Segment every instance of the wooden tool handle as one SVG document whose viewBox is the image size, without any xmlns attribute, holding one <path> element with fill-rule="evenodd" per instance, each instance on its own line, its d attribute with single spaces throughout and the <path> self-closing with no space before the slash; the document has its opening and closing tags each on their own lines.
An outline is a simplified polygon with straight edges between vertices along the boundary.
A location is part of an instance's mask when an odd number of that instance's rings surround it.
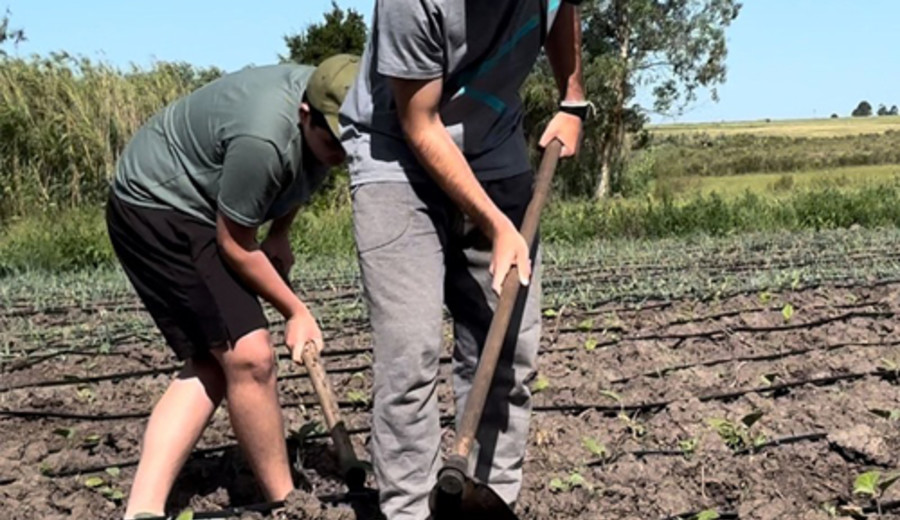
<svg viewBox="0 0 900 520">
<path fill-rule="evenodd" d="M 514 266 L 504 280 L 500 298 L 492 320 L 472 386 L 469 392 L 454 447 L 454 454 L 467 460 L 483 411 L 485 403 L 500 355 L 520 286 L 518 271 Z M 554 173 L 559 160 L 562 144 L 557 140 L 553 140 L 546 148 L 535 181 L 533 196 L 528 206 L 520 231 L 527 243 L 530 251 L 534 242 L 542 210 L 548 197 Z"/>
<path fill-rule="evenodd" d="M 351 442 L 346 426 L 341 418 L 334 392 L 326 373 L 321 363 L 317 349 L 314 343 L 310 342 L 305 345 L 302 355 L 302 359 L 321 405 L 326 424 L 331 434 L 338 457 L 342 472 L 351 488 L 360 486 L 364 483 L 365 475 L 363 467 L 358 460 Z"/>
</svg>

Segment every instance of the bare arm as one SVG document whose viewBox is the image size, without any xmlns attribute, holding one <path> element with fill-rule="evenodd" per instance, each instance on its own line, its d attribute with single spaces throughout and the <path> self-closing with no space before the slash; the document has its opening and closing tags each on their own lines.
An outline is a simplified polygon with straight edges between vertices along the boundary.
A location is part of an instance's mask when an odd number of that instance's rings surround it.
<svg viewBox="0 0 900 520">
<path fill-rule="evenodd" d="M 287 235 L 294 220 L 299 211 L 299 206 L 298 206 L 285 215 L 274 220 L 267 234 L 267 238 L 270 238 L 274 236 L 282 236 Z"/>
<path fill-rule="evenodd" d="M 582 70 L 582 39 L 581 18 L 577 6 L 563 1 L 545 46 L 548 59 L 552 67 L 560 94 L 560 98 L 567 101 L 581 101 L 585 99 Z"/>
<path fill-rule="evenodd" d="M 554 73 L 561 99 L 567 102 L 582 102 L 585 98 L 582 71 L 581 44 L 581 22 L 578 8 L 574 5 L 563 2 L 545 46 L 548 58 Z M 551 120 L 540 140 L 540 146 L 545 147 L 554 139 L 558 139 L 563 145 L 561 156 L 566 157 L 577 155 L 581 142 L 582 122 L 580 118 L 572 114 L 560 112 Z"/>
<path fill-rule="evenodd" d="M 526 243 L 508 217 L 493 203 L 476 178 L 463 154 L 452 140 L 440 117 L 439 108 L 442 91 L 442 78 L 430 80 L 391 79 L 391 83 L 398 109 L 400 121 L 408 143 L 422 165 L 449 196 L 479 227 L 494 243 L 494 256 L 491 267 L 494 274 L 494 289 L 499 293 L 500 287 L 511 265 L 518 265 L 521 283 L 526 284 L 530 276 L 530 264 Z"/>
<path fill-rule="evenodd" d="M 282 278 L 256 240 L 257 228 L 240 225 L 220 213 L 217 218 L 217 241 L 226 262 L 250 288 L 271 304 L 285 317 L 288 318 L 310 312 Z"/>
</svg>

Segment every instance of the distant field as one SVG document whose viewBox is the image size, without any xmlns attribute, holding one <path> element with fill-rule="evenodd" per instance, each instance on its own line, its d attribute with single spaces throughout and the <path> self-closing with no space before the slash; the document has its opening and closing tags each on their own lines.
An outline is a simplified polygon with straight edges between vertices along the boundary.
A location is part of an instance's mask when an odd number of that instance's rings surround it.
<svg viewBox="0 0 900 520">
<path fill-rule="evenodd" d="M 900 131 L 900 116 L 874 116 L 865 118 L 844 117 L 835 119 L 823 118 L 819 119 L 758 121 L 711 123 L 653 125 L 647 127 L 652 133 L 662 136 L 677 134 L 704 133 L 711 135 L 727 135 L 748 134 L 764 136 L 807 137 L 833 137 L 879 133 L 890 131 Z"/>
<path fill-rule="evenodd" d="M 741 175 L 717 176 L 692 176 L 673 179 L 669 182 L 674 192 L 679 196 L 692 197 L 697 194 L 709 195 L 714 192 L 726 198 L 738 197 L 749 191 L 762 195 L 787 196 L 796 190 L 822 188 L 827 186 L 852 189 L 871 184 L 884 184 L 900 179 L 900 165 L 875 165 L 825 169 L 786 173 L 753 173 Z"/>
</svg>

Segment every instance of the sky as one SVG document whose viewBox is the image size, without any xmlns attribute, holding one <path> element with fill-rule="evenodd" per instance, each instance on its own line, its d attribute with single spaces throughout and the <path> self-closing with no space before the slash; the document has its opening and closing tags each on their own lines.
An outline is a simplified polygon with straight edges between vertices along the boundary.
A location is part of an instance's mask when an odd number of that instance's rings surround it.
<svg viewBox="0 0 900 520">
<path fill-rule="evenodd" d="M 719 102 L 713 102 L 705 91 L 683 114 L 670 118 L 651 117 L 654 122 L 706 122 L 827 117 L 834 113 L 847 116 L 862 99 L 875 106 L 900 104 L 900 70 L 894 59 L 900 39 L 900 0 L 745 0 L 741 14 L 728 30 L 728 81 L 719 88 Z M 302 31 L 308 24 L 322 20 L 322 14 L 331 9 L 331 0 L 261 0 L 257 3 L 232 0 L 90 0 L 85 3 L 59 0 L 0 0 L 0 9 L 9 8 L 12 28 L 23 28 L 29 40 L 11 52 L 24 57 L 58 51 L 102 60 L 124 69 L 133 65 L 147 67 L 156 60 L 188 62 L 200 66 L 217 66 L 227 71 L 275 62 L 286 50 L 282 36 Z M 340 7 L 355 9 L 370 20 L 374 0 L 338 0 Z M 639 93 L 638 101 L 649 106 L 647 93 Z"/>
</svg>

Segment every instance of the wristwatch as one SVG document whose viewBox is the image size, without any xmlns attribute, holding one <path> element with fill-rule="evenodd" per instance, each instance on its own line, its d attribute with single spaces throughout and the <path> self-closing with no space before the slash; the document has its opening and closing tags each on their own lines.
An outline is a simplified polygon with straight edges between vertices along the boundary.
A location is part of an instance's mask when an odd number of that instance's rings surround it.
<svg viewBox="0 0 900 520">
<path fill-rule="evenodd" d="M 583 121 L 587 119 L 592 105 L 590 102 L 585 100 L 586 101 L 563 101 L 559 103 L 559 111 L 577 116 Z"/>
</svg>

